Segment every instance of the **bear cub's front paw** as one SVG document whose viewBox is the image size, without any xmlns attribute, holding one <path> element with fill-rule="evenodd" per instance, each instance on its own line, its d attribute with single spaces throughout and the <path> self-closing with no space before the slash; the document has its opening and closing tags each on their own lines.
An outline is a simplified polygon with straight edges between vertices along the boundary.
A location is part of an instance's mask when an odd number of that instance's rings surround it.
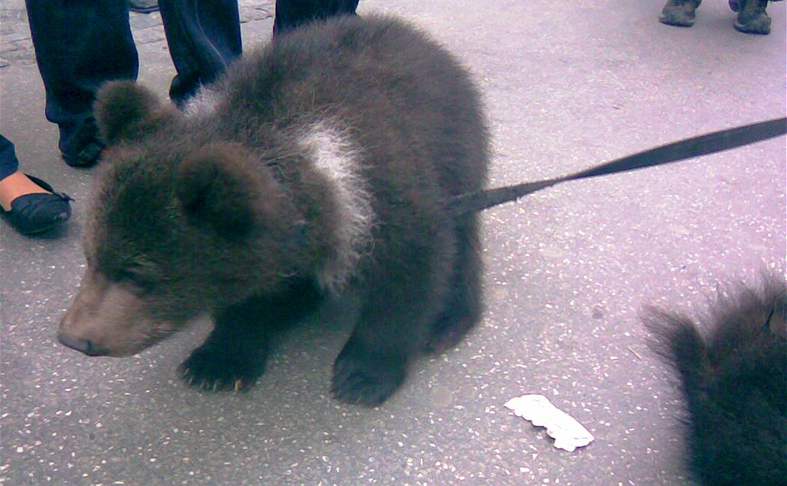
<svg viewBox="0 0 787 486">
<path fill-rule="evenodd" d="M 238 392 L 248 390 L 264 372 L 264 358 L 258 357 L 251 358 L 239 353 L 230 353 L 218 348 L 204 345 L 193 351 L 189 358 L 180 365 L 179 370 L 183 379 L 191 386 L 208 391 L 231 390 Z"/>
<path fill-rule="evenodd" d="M 335 398 L 343 402 L 368 406 L 376 406 L 385 401 L 403 383 L 406 373 L 406 360 L 400 357 L 392 358 L 379 358 L 371 357 L 362 353 L 349 351 L 346 347 L 335 360 L 331 391 Z"/>
</svg>

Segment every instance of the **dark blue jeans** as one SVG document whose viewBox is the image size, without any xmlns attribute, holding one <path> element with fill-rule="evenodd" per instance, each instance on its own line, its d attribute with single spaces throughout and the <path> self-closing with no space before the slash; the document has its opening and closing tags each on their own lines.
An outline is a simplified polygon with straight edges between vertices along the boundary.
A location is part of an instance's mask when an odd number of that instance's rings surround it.
<svg viewBox="0 0 787 486">
<path fill-rule="evenodd" d="M 97 89 L 106 81 L 116 79 L 136 79 L 139 65 L 138 56 L 131 33 L 126 0 L 25 0 L 38 65 L 46 91 L 46 117 L 60 128 L 59 149 L 65 154 L 75 154 L 95 137 L 95 127 L 91 110 Z M 170 97 L 179 105 L 204 84 L 213 81 L 242 51 L 237 0 L 158 0 L 169 48 L 177 73 L 170 86 Z M 282 33 L 302 23 L 339 14 L 353 14 L 359 0 L 276 0 L 275 31 Z"/>
<path fill-rule="evenodd" d="M 14 145 L 7 139 L 4 136 L 0 135 L 0 180 L 1 180 L 17 171 L 19 165 L 15 153 Z"/>
<path fill-rule="evenodd" d="M 138 72 L 138 57 L 130 27 L 126 0 L 25 0 L 37 61 L 46 91 L 46 117 L 60 128 L 59 149 L 66 154 L 75 154 L 95 137 L 92 106 L 97 89 L 106 81 L 116 79 L 136 79 Z M 236 0 L 159 0 L 169 45 L 178 74 L 172 85 L 173 97 L 177 101 L 189 96 L 202 83 L 211 81 L 227 64 L 241 53 L 238 7 Z"/>
</svg>

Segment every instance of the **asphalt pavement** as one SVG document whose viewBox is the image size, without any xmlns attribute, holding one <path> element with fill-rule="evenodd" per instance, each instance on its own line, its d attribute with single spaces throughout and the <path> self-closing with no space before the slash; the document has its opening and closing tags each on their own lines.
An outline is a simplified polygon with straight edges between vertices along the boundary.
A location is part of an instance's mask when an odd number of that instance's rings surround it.
<svg viewBox="0 0 787 486">
<path fill-rule="evenodd" d="M 131 359 L 89 358 L 57 344 L 54 338 L 58 321 L 72 300 L 85 265 L 80 245 L 94 170 L 69 169 L 57 156 L 57 129 L 43 118 L 44 93 L 34 61 L 22 0 L 0 0 L 0 132 L 15 142 L 24 169 L 75 197 L 73 222 L 54 238 L 28 239 L 0 224 L 0 483 L 11 485 L 406 484 L 450 485 L 615 485 L 686 484 L 679 397 L 669 371 L 649 351 L 638 314 L 646 303 L 698 313 L 722 283 L 755 280 L 763 269 L 785 273 L 785 137 L 667 167 L 566 184 L 483 214 L 486 311 L 478 328 L 457 348 L 441 356 L 421 360 L 402 389 L 380 408 L 364 409 L 337 403 L 328 393 L 332 361 L 348 335 L 353 302 L 329 302 L 314 321 L 290 333 L 275 351 L 265 376 L 246 394 L 205 394 L 190 389 L 177 378 L 176 367 L 210 330 L 206 322 Z M 483 92 L 493 138 L 492 186 L 561 175 L 619 156 L 701 133 L 785 115 L 785 2 L 770 4 L 774 31 L 767 37 L 735 32 L 725 0 L 705 0 L 692 29 L 669 27 L 657 22 L 662 0 L 573 2 L 496 0 L 361 0 L 360 14 L 383 12 L 410 19 L 448 47 L 470 69 Z M 596 437 L 593 443 L 572 453 L 554 448 L 551 438 L 502 406 L 512 397 L 540 393 L 578 420 Z M 141 56 L 141 80 L 164 96 L 173 70 L 157 13 L 131 17 Z M 243 1 L 245 48 L 268 42 L 272 28 L 272 2 Z"/>
</svg>

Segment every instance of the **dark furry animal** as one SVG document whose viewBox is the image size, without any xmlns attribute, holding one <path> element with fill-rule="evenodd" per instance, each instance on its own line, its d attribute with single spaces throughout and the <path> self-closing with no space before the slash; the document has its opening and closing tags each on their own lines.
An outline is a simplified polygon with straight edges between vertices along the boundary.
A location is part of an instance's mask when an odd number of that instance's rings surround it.
<svg viewBox="0 0 787 486">
<path fill-rule="evenodd" d="M 334 365 L 331 392 L 342 401 L 372 405 L 384 401 L 400 386 L 414 357 L 421 351 L 439 351 L 455 344 L 477 321 L 481 310 L 479 242 L 476 213 L 446 217 L 445 204 L 452 196 L 480 190 L 485 183 L 488 160 L 488 137 L 477 90 L 457 60 L 422 33 L 390 17 L 339 18 L 316 23 L 283 36 L 272 45 L 232 66 L 224 79 L 204 89 L 183 113 L 159 102 L 151 92 L 130 82 L 110 83 L 98 93 L 96 118 L 108 147 L 91 206 L 84 245 L 88 268 L 76 299 L 60 324 L 60 342 L 89 355 L 131 356 L 176 331 L 200 314 L 210 313 L 216 328 L 182 365 L 182 374 L 190 384 L 207 389 L 245 389 L 263 373 L 270 335 L 276 329 L 311 312 L 326 293 L 340 294 L 353 287 L 363 297 L 359 320 Z"/>
<path fill-rule="evenodd" d="M 658 339 L 654 344 L 655 349 L 673 365 L 679 374 L 688 412 L 686 433 L 689 450 L 689 468 L 698 481 L 707 485 L 769 485 L 786 484 L 787 462 L 787 295 L 784 282 L 775 278 L 768 279 L 761 290 L 742 287 L 731 291 L 711 308 L 703 323 L 696 324 L 686 317 L 650 309 L 645 323 Z"/>
</svg>

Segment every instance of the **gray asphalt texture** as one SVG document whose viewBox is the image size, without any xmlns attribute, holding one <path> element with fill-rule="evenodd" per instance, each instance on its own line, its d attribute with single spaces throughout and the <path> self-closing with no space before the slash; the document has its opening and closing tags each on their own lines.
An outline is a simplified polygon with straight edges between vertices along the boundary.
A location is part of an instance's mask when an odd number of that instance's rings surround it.
<svg viewBox="0 0 787 486">
<path fill-rule="evenodd" d="M 669 371 L 649 352 L 638 312 L 648 303 L 699 313 L 721 283 L 755 280 L 763 269 L 785 272 L 785 138 L 670 166 L 563 185 L 484 213 L 484 237 L 486 312 L 477 330 L 457 348 L 441 356 L 420 360 L 403 388 L 380 408 L 364 409 L 337 403 L 328 394 L 331 364 L 347 336 L 352 303 L 329 303 L 318 317 L 322 324 L 305 325 L 284 338 L 259 384 L 248 394 L 206 394 L 187 388 L 176 375 L 176 367 L 210 330 L 206 322 L 131 359 L 89 358 L 55 343 L 56 325 L 75 294 L 84 266 L 80 243 L 94 170 L 70 169 L 58 159 L 56 128 L 45 121 L 43 88 L 33 59 L 20 0 L 1 0 L 0 131 L 15 142 L 24 168 L 75 197 L 73 223 L 55 239 L 27 239 L 0 224 L 0 482 L 7 484 L 141 485 L 210 484 L 508 484 L 642 485 L 687 483 L 680 426 L 681 403 Z M 774 30 L 768 37 L 736 33 L 726 0 L 705 0 L 693 29 L 669 27 L 657 22 L 662 0 L 573 2 L 492 0 L 475 1 L 362 0 L 359 13 L 384 12 L 405 17 L 431 33 L 468 65 L 484 94 L 494 141 L 493 186 L 560 175 L 619 156 L 705 132 L 785 115 L 785 3 L 770 4 Z M 589 446 L 570 453 L 554 448 L 545 433 L 504 408 L 506 400 L 525 393 L 541 393 L 585 425 L 596 438 Z M 132 17 L 142 59 L 142 81 L 164 95 L 174 72 L 156 15 Z M 267 41 L 271 31 L 270 3 L 245 1 L 243 30 L 246 49 Z"/>
</svg>

